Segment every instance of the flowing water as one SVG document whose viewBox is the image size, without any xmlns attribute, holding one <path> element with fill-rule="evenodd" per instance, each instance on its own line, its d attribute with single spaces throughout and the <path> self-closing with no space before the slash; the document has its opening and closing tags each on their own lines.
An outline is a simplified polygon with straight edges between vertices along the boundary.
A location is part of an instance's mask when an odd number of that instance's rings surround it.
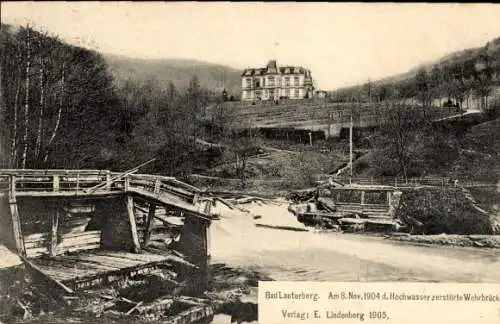
<svg viewBox="0 0 500 324">
<path fill-rule="evenodd" d="M 214 222 L 211 228 L 211 248 L 212 262 L 251 268 L 265 273 L 277 280 L 348 281 L 410 281 L 445 282 L 485 282 L 496 283 L 500 282 L 500 250 L 434 246 L 419 246 L 386 240 L 382 238 L 351 234 L 307 232 L 302 232 L 256 227 L 255 223 L 305 228 L 288 210 L 285 202 L 277 204 L 268 204 L 254 203 L 241 205 L 248 213 L 228 209 L 220 205 L 216 206 L 216 212 L 221 216 L 221 220 Z M 262 217 L 254 219 L 255 214 Z"/>
</svg>

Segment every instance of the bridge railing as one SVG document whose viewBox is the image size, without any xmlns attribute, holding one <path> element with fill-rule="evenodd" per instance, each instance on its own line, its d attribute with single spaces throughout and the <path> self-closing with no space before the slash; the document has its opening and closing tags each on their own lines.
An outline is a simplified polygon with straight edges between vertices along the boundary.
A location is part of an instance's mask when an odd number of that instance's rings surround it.
<svg viewBox="0 0 500 324">
<path fill-rule="evenodd" d="M 133 187 L 147 190 L 156 193 L 168 193 L 190 202 L 195 201 L 195 196 L 201 194 L 201 190 L 186 183 L 180 181 L 173 177 L 168 177 L 159 175 L 139 174 L 126 174 L 114 172 L 107 170 L 62 170 L 57 169 L 49 170 L 28 170 L 0 169 L 0 193 L 4 193 L 8 192 L 11 196 L 16 194 L 24 194 L 41 195 L 53 193 L 74 193 L 75 195 L 93 193 L 103 193 L 121 191 L 127 191 Z"/>
<path fill-rule="evenodd" d="M 130 190 L 132 188 L 139 188 L 150 192 L 156 194 L 168 193 L 190 202 L 194 202 L 196 194 L 201 194 L 201 190 L 195 187 L 180 181 L 173 177 L 168 177 L 159 175 L 139 174 L 131 174 L 114 183 L 114 187 L 120 188 L 126 191 Z M 119 175 L 118 173 L 111 173 L 112 177 Z"/>
<path fill-rule="evenodd" d="M 455 179 L 444 177 L 412 177 L 406 179 L 402 177 L 378 177 L 372 178 L 354 177 L 350 180 L 354 184 L 365 185 L 385 185 L 397 187 L 431 186 L 455 186 Z M 350 179 L 347 177 L 335 177 L 331 175 L 324 174 L 315 176 L 315 181 L 319 183 L 326 183 L 330 178 L 345 184 L 349 184 Z M 489 183 L 482 181 L 475 181 L 459 179 L 457 184 L 463 187 L 491 186 L 495 186 L 495 183 Z"/>
<path fill-rule="evenodd" d="M 21 170 L 7 169 L 0 169 L 0 191 L 21 192 L 73 192 L 77 193 L 85 190 L 105 181 L 109 180 L 111 173 L 106 170 L 65 170 L 61 169 L 41 170 L 25 169 Z"/>
</svg>

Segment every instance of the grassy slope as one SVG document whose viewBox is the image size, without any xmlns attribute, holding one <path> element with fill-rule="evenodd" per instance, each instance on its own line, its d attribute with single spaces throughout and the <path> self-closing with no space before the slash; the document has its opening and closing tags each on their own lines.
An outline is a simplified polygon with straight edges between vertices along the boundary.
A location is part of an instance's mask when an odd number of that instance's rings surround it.
<svg viewBox="0 0 500 324">
<path fill-rule="evenodd" d="M 165 88 L 171 80 L 176 87 L 181 89 L 187 87 L 191 78 L 196 74 L 202 87 L 215 91 L 221 92 L 224 83 L 228 93 L 238 97 L 240 92 L 240 71 L 227 66 L 199 61 L 178 59 L 140 59 L 114 55 L 104 55 L 107 61 L 117 83 L 119 84 L 130 78 L 140 82 L 155 77 Z"/>
</svg>

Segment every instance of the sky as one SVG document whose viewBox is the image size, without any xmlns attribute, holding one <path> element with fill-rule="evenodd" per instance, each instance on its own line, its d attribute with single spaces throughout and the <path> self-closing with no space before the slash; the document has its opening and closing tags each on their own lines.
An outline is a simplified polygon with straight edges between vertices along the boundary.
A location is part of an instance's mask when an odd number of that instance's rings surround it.
<svg viewBox="0 0 500 324">
<path fill-rule="evenodd" d="M 176 58 L 193 59 L 222 64 L 239 69 L 265 66 L 268 60 L 276 59 L 279 65 L 299 65 L 310 69 L 319 89 L 328 90 L 361 83 L 408 71 L 422 63 L 431 61 L 454 51 L 485 45 L 487 41 L 500 36 L 500 4 L 428 4 L 352 3 L 283 3 L 175 2 L 171 3 L 159 2 L 1 2 L 1 19 L 3 23 L 22 24 L 30 23 L 36 28 L 58 36 L 67 42 L 109 53 L 141 58 Z"/>
</svg>

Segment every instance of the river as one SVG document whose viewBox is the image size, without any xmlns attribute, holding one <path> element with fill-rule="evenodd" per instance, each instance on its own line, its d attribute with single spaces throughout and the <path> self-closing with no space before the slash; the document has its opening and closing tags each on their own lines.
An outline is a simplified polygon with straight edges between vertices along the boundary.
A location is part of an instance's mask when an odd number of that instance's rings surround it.
<svg viewBox="0 0 500 324">
<path fill-rule="evenodd" d="M 250 268 L 264 273 L 276 280 L 345 281 L 411 281 L 434 282 L 483 282 L 496 283 L 500 282 L 500 250 L 487 249 L 433 246 L 420 246 L 390 241 L 383 238 L 352 234 L 307 232 L 302 232 L 256 227 L 255 223 L 290 226 L 305 228 L 287 209 L 286 202 L 277 204 L 252 203 L 241 205 L 248 213 L 231 210 L 219 205 L 215 208 L 221 219 L 212 223 L 210 237 L 212 262 Z M 257 215 L 262 216 L 258 219 L 253 218 Z"/>
</svg>

